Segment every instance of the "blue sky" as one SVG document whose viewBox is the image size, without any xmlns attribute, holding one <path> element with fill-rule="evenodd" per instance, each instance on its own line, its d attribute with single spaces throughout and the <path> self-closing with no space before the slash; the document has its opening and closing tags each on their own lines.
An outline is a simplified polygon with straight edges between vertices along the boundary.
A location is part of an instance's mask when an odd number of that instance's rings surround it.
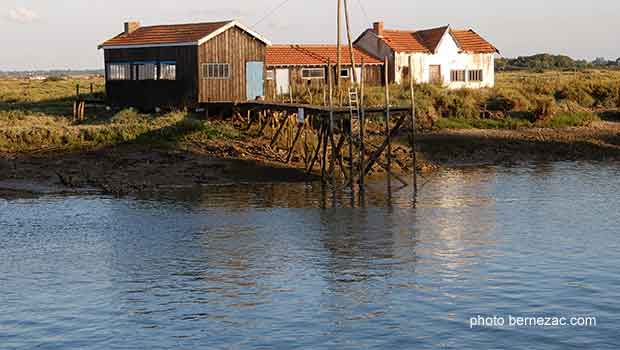
<svg viewBox="0 0 620 350">
<path fill-rule="evenodd" d="M 217 1 L 179 0 L 175 1 L 135 0 L 0 0 L 0 70 L 15 70 L 65 68 L 98 68 L 102 66 L 102 53 L 95 47 L 103 40 L 119 33 L 125 20 L 136 19 L 146 25 L 153 24 L 206 21 L 237 18 L 276 43 L 302 42 L 307 43 L 335 43 L 335 0 L 290 0 L 262 22 L 256 23 L 285 0 L 237 0 Z M 617 37 L 620 14 L 620 1 L 614 0 L 573 1 L 551 0 L 490 1 L 486 0 L 451 1 L 445 0 L 349 0 L 352 14 L 352 28 L 354 37 L 376 20 L 385 20 L 386 28 L 415 29 L 451 24 L 455 28 L 472 27 L 492 42 L 508 57 L 543 52 L 567 54 L 574 57 L 592 59 L 599 56 L 615 59 L 620 56 L 620 41 Z"/>
</svg>

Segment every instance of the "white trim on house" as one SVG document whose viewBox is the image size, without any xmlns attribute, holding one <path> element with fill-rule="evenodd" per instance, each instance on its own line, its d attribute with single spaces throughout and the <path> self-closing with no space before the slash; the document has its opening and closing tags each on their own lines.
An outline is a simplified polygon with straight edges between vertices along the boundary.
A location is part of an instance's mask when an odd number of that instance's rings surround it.
<svg viewBox="0 0 620 350">
<path fill-rule="evenodd" d="M 250 29 L 236 20 L 232 21 L 213 32 L 198 41 L 198 45 L 201 45 L 206 42 L 221 34 L 231 28 L 235 26 L 246 32 L 268 46 L 270 46 L 273 44 L 271 42 L 259 34 Z"/>
</svg>

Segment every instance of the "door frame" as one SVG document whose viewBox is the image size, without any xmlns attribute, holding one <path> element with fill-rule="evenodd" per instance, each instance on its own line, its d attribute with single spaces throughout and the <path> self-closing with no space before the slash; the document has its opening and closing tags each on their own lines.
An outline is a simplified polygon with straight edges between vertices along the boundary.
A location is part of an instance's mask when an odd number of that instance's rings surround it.
<svg viewBox="0 0 620 350">
<path fill-rule="evenodd" d="M 276 68 L 274 72 L 274 76 L 275 84 L 276 95 L 280 95 L 289 94 L 290 90 L 290 69 L 288 68 Z M 286 75 L 286 79 L 281 81 L 280 81 L 278 77 L 280 76 L 279 72 Z M 280 82 L 286 82 L 286 85 L 285 89 L 280 89 Z"/>
<path fill-rule="evenodd" d="M 429 83 L 432 84 L 443 84 L 443 78 L 441 72 L 442 67 L 439 63 L 438 65 L 429 65 Z M 434 68 L 438 69 L 437 70 L 436 82 L 433 78 L 433 68 Z"/>
</svg>

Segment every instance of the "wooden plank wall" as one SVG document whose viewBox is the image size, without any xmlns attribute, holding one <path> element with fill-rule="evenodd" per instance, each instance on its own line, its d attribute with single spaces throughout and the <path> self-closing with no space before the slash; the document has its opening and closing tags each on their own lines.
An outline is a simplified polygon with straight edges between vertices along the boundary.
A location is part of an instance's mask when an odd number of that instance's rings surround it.
<svg viewBox="0 0 620 350">
<path fill-rule="evenodd" d="M 198 55 L 199 59 L 198 73 L 199 81 L 199 102 L 228 101 L 246 101 L 246 62 L 251 61 L 256 61 L 265 62 L 265 57 L 266 45 L 247 33 L 236 27 L 234 27 L 219 35 L 200 46 Z M 230 63 L 230 79 L 204 79 L 202 73 L 202 65 L 206 63 Z"/>
<path fill-rule="evenodd" d="M 158 107 L 192 107 L 197 105 L 198 99 L 197 58 L 197 46 L 181 46 L 175 47 L 134 48 L 130 49 L 104 49 L 106 68 L 108 63 L 142 61 L 176 61 L 177 81 L 139 81 L 135 80 L 111 81 L 106 81 L 106 89 L 108 102 L 114 105 L 125 106 L 133 106 L 148 109 Z"/>
</svg>

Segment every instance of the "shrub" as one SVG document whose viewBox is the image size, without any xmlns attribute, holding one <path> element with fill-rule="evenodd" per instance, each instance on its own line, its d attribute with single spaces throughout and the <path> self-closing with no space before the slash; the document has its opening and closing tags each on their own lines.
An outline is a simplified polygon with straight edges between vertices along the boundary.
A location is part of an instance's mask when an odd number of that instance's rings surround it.
<svg viewBox="0 0 620 350">
<path fill-rule="evenodd" d="M 549 96 L 543 95 L 539 95 L 534 98 L 533 103 L 533 112 L 539 120 L 543 119 L 547 119 L 552 117 L 556 114 L 558 110 L 558 106 L 554 98 Z"/>
<path fill-rule="evenodd" d="M 536 123 L 537 126 L 546 127 L 558 128 L 559 127 L 579 127 L 590 126 L 594 122 L 600 120 L 600 118 L 594 114 L 590 112 L 568 113 L 561 112 L 557 114 L 551 118 L 547 120 Z"/>
</svg>

